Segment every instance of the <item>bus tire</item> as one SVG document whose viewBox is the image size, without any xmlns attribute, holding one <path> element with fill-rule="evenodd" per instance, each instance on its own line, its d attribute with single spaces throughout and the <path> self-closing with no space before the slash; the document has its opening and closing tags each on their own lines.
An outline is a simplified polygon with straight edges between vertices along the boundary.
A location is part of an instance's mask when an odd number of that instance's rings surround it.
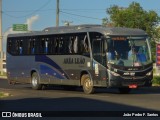
<svg viewBox="0 0 160 120">
<path fill-rule="evenodd" d="M 93 83 L 90 78 L 89 75 L 83 75 L 81 78 L 81 80 L 83 88 L 84 93 L 89 94 L 90 94 L 94 93 L 95 89 L 93 86 Z"/>
<path fill-rule="evenodd" d="M 40 81 L 39 76 L 37 72 L 34 72 L 32 75 L 31 79 L 32 89 L 38 90 L 42 89 L 42 85 L 38 82 Z"/>
<path fill-rule="evenodd" d="M 122 94 L 126 94 L 130 93 L 131 89 L 129 88 L 124 88 L 126 87 L 122 88 L 124 87 L 120 88 L 119 87 L 119 92 Z"/>
</svg>

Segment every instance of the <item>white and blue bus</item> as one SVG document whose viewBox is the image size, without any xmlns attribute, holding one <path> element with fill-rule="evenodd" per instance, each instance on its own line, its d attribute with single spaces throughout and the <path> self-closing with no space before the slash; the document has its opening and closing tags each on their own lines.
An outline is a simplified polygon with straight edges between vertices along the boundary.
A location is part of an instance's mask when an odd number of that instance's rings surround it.
<svg viewBox="0 0 160 120">
<path fill-rule="evenodd" d="M 96 87 L 103 87 L 107 88 L 112 87 L 118 88 L 121 93 L 129 93 L 132 88 L 136 88 L 146 86 L 152 86 L 153 69 L 151 57 L 151 50 L 149 40 L 147 34 L 143 30 L 137 29 L 114 27 L 104 27 L 100 25 L 76 25 L 78 26 L 56 27 L 51 27 L 47 28 L 42 31 L 37 31 L 26 33 L 12 34 L 8 35 L 7 42 L 7 74 L 8 80 L 10 84 L 23 83 L 30 83 L 32 86 L 32 88 L 37 90 L 42 89 L 42 86 L 49 85 L 77 86 L 81 86 L 86 94 L 90 94 L 93 93 Z"/>
</svg>

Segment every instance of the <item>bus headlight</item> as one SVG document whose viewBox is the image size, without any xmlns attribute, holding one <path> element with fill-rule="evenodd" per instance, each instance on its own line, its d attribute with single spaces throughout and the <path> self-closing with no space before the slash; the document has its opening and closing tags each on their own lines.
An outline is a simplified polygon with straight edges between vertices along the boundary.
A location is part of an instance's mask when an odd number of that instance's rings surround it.
<svg viewBox="0 0 160 120">
<path fill-rule="evenodd" d="M 152 75 L 152 71 L 151 71 L 146 74 L 148 76 Z"/>
</svg>

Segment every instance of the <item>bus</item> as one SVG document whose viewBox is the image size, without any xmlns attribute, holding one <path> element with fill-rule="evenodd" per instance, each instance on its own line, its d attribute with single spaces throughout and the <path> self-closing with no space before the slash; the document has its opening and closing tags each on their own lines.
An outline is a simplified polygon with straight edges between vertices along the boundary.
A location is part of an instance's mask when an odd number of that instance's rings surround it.
<svg viewBox="0 0 160 120">
<path fill-rule="evenodd" d="M 76 25 L 72 26 L 48 27 L 41 31 L 33 31 L 26 33 L 13 34 L 9 34 L 7 38 L 7 77 L 10 84 L 23 83 L 27 83 L 31 84 L 33 89 L 38 90 L 42 89 L 43 86 L 52 85 L 60 85 L 68 87 L 82 87 L 84 93 L 89 94 L 94 93 L 95 88 L 99 87 L 110 88 L 116 88 L 122 93 L 129 93 L 133 89 L 140 87 L 152 86 L 153 70 L 151 55 L 151 49 L 150 45 L 149 38 L 145 31 L 139 29 L 135 29 L 118 27 L 106 27 L 99 25 Z"/>
</svg>

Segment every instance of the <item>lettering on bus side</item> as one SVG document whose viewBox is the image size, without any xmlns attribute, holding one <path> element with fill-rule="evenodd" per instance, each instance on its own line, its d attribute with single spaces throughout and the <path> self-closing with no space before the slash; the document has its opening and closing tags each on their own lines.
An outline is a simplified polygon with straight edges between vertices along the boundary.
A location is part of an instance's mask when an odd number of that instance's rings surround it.
<svg viewBox="0 0 160 120">
<path fill-rule="evenodd" d="M 64 58 L 64 64 L 85 64 L 85 58 Z"/>
</svg>

